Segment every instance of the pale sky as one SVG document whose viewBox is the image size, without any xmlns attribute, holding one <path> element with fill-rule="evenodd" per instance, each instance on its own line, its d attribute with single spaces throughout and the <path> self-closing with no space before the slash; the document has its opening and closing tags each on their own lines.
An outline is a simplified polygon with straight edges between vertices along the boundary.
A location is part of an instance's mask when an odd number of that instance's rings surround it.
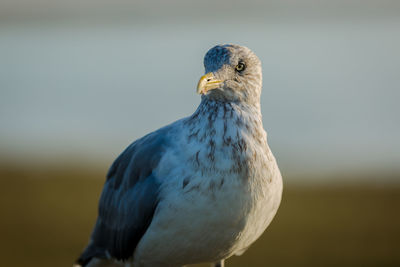
<svg viewBox="0 0 400 267">
<path fill-rule="evenodd" d="M 36 1 L 34 6 L 31 1 L 1 1 L 0 9 L 0 155 L 7 159 L 52 161 L 70 157 L 110 161 L 132 141 L 149 132 L 193 112 L 199 103 L 199 98 L 195 93 L 195 86 L 203 71 L 202 61 L 204 54 L 210 47 L 220 43 L 237 43 L 251 47 L 263 62 L 264 84 L 262 99 L 263 116 L 271 147 L 284 170 L 294 172 L 352 170 L 399 170 L 400 156 L 399 92 L 400 86 L 400 13 L 397 1 L 326 1 L 251 1 L 246 7 L 241 0 L 227 7 L 225 3 L 176 1 L 164 6 L 136 2 L 120 1 L 111 6 L 105 1 Z"/>
</svg>

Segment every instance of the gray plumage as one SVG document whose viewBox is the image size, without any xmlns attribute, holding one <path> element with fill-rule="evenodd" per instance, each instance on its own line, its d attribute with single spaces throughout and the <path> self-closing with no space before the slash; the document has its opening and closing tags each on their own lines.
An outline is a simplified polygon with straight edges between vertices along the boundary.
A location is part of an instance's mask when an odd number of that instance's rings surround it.
<svg viewBox="0 0 400 267">
<path fill-rule="evenodd" d="M 168 142 L 166 134 L 168 127 L 166 127 L 147 135 L 131 144 L 115 161 L 112 165 L 107 175 L 107 179 L 100 199 L 99 208 L 99 215 L 92 235 L 90 244 L 83 253 L 78 261 L 81 264 L 86 264 L 94 257 L 106 258 L 110 255 L 118 260 L 126 260 L 131 257 L 134 249 L 150 223 L 158 201 L 158 192 L 159 184 L 152 173 L 168 146 Z"/>
<path fill-rule="evenodd" d="M 100 266 L 105 263 L 116 265 L 130 263 L 136 267 L 169 266 L 173 267 L 202 262 L 216 262 L 216 266 L 223 266 L 223 260 L 235 254 L 240 255 L 259 237 L 274 217 L 281 199 L 282 183 L 280 173 L 275 160 L 268 146 L 261 119 L 260 100 L 262 77 L 260 60 L 247 48 L 235 45 L 225 45 L 211 48 L 203 60 L 207 74 L 199 81 L 198 92 L 202 94 L 202 101 L 194 114 L 147 135 L 131 144 L 116 160 L 110 168 L 100 200 L 98 218 L 89 244 L 76 263 L 82 266 Z"/>
</svg>

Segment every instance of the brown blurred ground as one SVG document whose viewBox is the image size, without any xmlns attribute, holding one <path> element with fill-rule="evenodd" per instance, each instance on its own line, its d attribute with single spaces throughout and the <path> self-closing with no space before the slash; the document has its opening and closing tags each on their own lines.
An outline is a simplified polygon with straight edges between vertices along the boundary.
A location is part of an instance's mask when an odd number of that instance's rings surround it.
<svg viewBox="0 0 400 267">
<path fill-rule="evenodd" d="M 289 184 L 285 187 L 282 205 L 275 219 L 264 235 L 243 256 L 230 258 L 227 263 L 227 267 L 244 266 L 400 266 L 400 187 L 392 184 L 384 186 L 348 184 L 344 185 L 294 186 Z M 104 180 L 104 169 L 102 165 L 98 171 L 90 171 L 79 168 L 51 168 L 43 171 L 43 168 L 22 169 L 15 167 L 0 167 L 0 234 L 1 238 L 0 249 L 2 261 L 1 266 L 69 266 L 84 247 L 88 239 L 96 216 L 98 199 Z"/>
</svg>

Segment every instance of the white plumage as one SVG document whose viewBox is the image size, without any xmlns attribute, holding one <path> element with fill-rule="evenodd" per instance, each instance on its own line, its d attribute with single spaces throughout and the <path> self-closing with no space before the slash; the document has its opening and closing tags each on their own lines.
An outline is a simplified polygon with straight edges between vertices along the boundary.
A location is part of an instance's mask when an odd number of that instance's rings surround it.
<svg viewBox="0 0 400 267">
<path fill-rule="evenodd" d="M 170 266 L 174 267 L 203 262 L 221 262 L 234 254 L 240 255 L 263 233 L 273 218 L 280 204 L 282 188 L 281 176 L 274 157 L 267 144 L 267 137 L 263 128 L 259 100 L 261 89 L 261 66 L 257 57 L 247 48 L 235 45 L 215 46 L 205 57 L 206 76 L 200 81 L 198 91 L 203 94 L 201 104 L 193 115 L 171 124 L 136 141 L 123 152 L 110 169 L 100 202 L 99 217 L 89 245 L 78 261 L 81 265 L 98 266 L 107 262 L 132 264 L 136 267 Z"/>
</svg>

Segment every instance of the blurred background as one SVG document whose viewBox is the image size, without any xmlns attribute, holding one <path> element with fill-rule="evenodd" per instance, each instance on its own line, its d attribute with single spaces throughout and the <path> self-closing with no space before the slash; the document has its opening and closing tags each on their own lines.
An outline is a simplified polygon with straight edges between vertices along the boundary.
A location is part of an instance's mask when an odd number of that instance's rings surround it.
<svg viewBox="0 0 400 267">
<path fill-rule="evenodd" d="M 257 54 L 263 63 L 264 83 L 261 102 L 264 126 L 268 133 L 269 143 L 277 159 L 283 175 L 285 186 L 282 204 L 274 221 L 259 241 L 241 257 L 234 257 L 226 262 L 228 266 L 400 266 L 400 106 L 400 2 L 387 0 L 320 0 L 183 1 L 69 0 L 0 0 L 0 236 L 0 255 L 3 266 L 70 266 L 86 244 L 96 217 L 98 200 L 108 167 L 119 153 L 131 142 L 147 133 L 192 113 L 201 100 L 194 91 L 199 77 L 204 73 L 202 59 L 208 49 L 217 44 L 234 43 L 247 46 Z"/>
</svg>

